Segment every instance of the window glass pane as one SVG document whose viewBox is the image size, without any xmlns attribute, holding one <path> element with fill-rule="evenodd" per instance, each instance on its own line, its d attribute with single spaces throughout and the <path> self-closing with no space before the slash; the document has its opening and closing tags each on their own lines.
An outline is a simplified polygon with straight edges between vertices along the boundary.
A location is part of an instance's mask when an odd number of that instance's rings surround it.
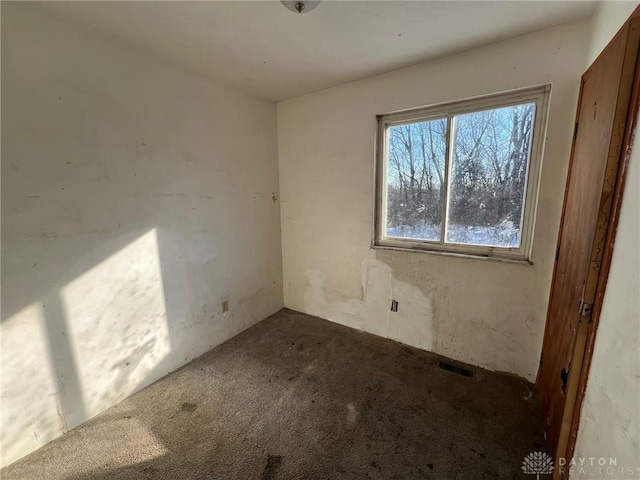
<svg viewBox="0 0 640 480">
<path fill-rule="evenodd" d="M 454 118 L 454 154 L 451 166 L 446 241 L 452 243 L 518 248 L 521 242 L 522 214 L 524 202 L 534 116 L 535 103 L 520 105 L 459 115 Z"/>
<path fill-rule="evenodd" d="M 387 228 L 386 233 L 388 237 L 411 238 L 432 241 L 441 241 L 442 204 L 445 166 L 447 127 L 447 118 L 388 127 L 387 196 Z"/>
</svg>

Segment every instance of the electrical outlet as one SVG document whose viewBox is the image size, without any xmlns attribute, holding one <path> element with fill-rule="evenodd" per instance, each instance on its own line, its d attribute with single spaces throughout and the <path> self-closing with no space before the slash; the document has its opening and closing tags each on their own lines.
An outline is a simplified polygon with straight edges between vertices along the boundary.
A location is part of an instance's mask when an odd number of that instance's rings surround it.
<svg viewBox="0 0 640 480">
<path fill-rule="evenodd" d="M 225 313 L 229 311 L 229 304 L 227 300 L 223 300 L 221 304 L 222 309 L 222 313 Z"/>
</svg>

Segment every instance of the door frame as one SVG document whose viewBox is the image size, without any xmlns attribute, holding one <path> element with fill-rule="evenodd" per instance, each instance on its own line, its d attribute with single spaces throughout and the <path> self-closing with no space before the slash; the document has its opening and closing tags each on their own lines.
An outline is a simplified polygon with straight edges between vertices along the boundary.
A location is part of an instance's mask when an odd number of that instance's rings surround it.
<svg viewBox="0 0 640 480">
<path fill-rule="evenodd" d="M 586 390 L 599 320 L 602 309 L 611 262 L 626 180 L 631 150 L 633 145 L 640 106 L 640 48 L 636 47 L 625 53 L 624 66 L 621 75 L 620 89 L 630 91 L 629 105 L 616 105 L 616 110 L 627 108 L 627 115 L 613 126 L 613 133 L 608 155 L 596 230 L 594 235 L 589 270 L 584 288 L 583 301 L 593 305 L 590 317 L 582 317 L 577 327 L 576 338 L 570 369 L 565 406 L 556 452 L 551 452 L 556 459 L 562 457 L 569 461 L 573 458 L 578 431 L 582 406 Z M 640 7 L 638 7 L 627 20 L 620 30 L 629 25 L 627 45 L 640 45 Z M 554 479 L 568 479 L 568 471 L 561 472 L 557 467 L 554 472 Z M 567 180 L 569 181 L 576 139 L 574 134 Z M 576 114 L 576 128 L 578 126 L 582 97 L 582 87 Z M 550 297 L 553 290 L 557 265 L 556 261 L 554 268 Z M 581 79 L 583 83 L 588 76 L 590 68 L 586 70 Z M 564 218 L 566 207 L 566 193 L 561 217 Z M 561 240 L 562 221 L 559 228 L 558 248 Z M 548 311 L 545 332 L 550 321 Z M 607 53 L 607 46 L 599 56 Z"/>
</svg>

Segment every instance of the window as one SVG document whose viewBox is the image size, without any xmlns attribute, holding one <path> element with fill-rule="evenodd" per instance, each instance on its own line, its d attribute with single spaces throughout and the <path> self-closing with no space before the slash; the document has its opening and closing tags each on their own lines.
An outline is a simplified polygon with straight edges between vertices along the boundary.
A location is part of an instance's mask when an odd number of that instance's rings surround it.
<svg viewBox="0 0 640 480">
<path fill-rule="evenodd" d="M 440 252 L 527 261 L 530 254 L 548 100 L 550 89 L 549 85 L 379 116 L 376 179 L 376 210 L 374 247 L 381 247 Z"/>
</svg>

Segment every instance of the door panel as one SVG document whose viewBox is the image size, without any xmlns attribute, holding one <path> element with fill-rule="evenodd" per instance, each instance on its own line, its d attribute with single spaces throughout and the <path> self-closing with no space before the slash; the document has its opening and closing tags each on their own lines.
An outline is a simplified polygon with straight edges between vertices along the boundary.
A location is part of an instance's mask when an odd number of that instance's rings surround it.
<svg viewBox="0 0 640 480">
<path fill-rule="evenodd" d="M 603 248 L 611 211 L 613 187 L 616 181 L 638 53 L 639 23 L 635 13 L 583 76 L 577 113 L 576 130 L 570 163 L 553 277 L 539 374 L 537 383 L 542 402 L 549 448 L 554 457 L 566 457 L 572 422 L 577 421 L 573 415 L 591 315 L 602 258 Z"/>
</svg>

